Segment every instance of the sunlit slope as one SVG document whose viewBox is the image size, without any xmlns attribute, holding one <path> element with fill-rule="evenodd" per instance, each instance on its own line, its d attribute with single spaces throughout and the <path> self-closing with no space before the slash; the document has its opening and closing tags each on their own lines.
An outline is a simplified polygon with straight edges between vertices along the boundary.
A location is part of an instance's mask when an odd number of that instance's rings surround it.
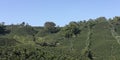
<svg viewBox="0 0 120 60">
<path fill-rule="evenodd" d="M 117 41 L 112 35 L 111 33 L 111 29 L 109 28 L 111 28 L 108 23 L 109 22 L 105 22 L 103 23 L 102 23 L 95 25 L 93 29 L 92 30 L 92 36 L 90 40 L 91 40 L 91 49 L 93 53 L 94 57 L 95 60 L 109 60 L 120 59 L 118 56 L 120 56 L 119 52 L 120 52 L 119 48 L 120 50 L 120 46 Z"/>
<path fill-rule="evenodd" d="M 17 40 L 18 41 L 22 43 L 26 43 L 24 44 L 28 43 L 31 43 L 32 45 L 34 38 L 33 37 L 37 31 L 35 31 L 32 27 L 28 26 L 20 26 L 14 25 L 16 26 L 7 26 L 7 29 L 10 30 L 10 33 L 5 35 L 4 37 L 12 38 Z"/>
</svg>

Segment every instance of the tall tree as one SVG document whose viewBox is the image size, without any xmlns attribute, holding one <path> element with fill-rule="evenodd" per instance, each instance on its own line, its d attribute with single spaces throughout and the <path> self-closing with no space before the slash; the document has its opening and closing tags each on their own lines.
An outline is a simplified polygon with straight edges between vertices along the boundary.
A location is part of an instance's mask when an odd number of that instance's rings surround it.
<svg viewBox="0 0 120 60">
<path fill-rule="evenodd" d="M 49 33 L 56 33 L 57 32 L 56 25 L 54 22 L 46 22 L 44 25 L 44 30 Z"/>
<path fill-rule="evenodd" d="M 0 34 L 4 34 L 9 33 L 9 30 L 7 30 L 5 25 L 3 24 L 5 23 L 0 23 Z"/>
</svg>

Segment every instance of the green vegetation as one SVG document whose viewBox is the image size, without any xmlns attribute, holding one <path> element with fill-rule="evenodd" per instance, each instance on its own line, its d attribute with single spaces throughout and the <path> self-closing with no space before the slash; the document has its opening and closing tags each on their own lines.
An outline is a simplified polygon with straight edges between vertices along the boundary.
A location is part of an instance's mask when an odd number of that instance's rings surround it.
<svg viewBox="0 0 120 60">
<path fill-rule="evenodd" d="M 63 27 L 59 27 L 53 22 L 46 22 L 43 27 L 39 27 L 31 26 L 28 24 L 24 22 L 23 22 L 20 24 L 15 25 L 13 24 L 9 25 L 5 25 L 2 21 L 2 23 L 0 23 L 0 60 L 120 60 L 120 49 L 120 17 L 116 16 L 116 17 L 108 19 L 107 19 L 104 17 L 100 17 L 95 19 L 91 19 L 83 21 L 76 22 L 74 21 L 71 22 L 67 25 Z"/>
</svg>

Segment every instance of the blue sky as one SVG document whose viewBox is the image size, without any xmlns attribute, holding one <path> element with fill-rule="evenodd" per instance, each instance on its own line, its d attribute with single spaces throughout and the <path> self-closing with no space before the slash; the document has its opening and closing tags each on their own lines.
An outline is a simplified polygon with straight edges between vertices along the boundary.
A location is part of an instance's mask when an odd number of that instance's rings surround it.
<svg viewBox="0 0 120 60">
<path fill-rule="evenodd" d="M 110 17 L 119 16 L 120 14 L 120 0 L 0 0 L 0 22 L 6 22 L 4 23 L 9 24 L 14 23 L 12 24 L 20 23 L 24 21 L 29 23 L 30 24 L 34 26 L 43 26 L 46 21 L 50 21 L 54 22 L 58 25 L 63 26 L 67 24 L 71 21 L 75 21 L 86 20 L 90 18 L 96 18 L 102 16 L 104 16 L 108 18 Z"/>
</svg>

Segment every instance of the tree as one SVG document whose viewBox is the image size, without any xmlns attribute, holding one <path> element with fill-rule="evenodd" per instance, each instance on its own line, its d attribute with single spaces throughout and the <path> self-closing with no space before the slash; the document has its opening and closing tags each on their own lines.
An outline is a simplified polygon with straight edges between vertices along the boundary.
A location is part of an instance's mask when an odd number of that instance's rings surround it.
<svg viewBox="0 0 120 60">
<path fill-rule="evenodd" d="M 119 16 L 115 16 L 113 19 L 113 23 L 117 25 L 119 25 L 120 23 L 120 17 Z"/>
<path fill-rule="evenodd" d="M 91 28 L 96 24 L 94 20 L 93 19 L 89 19 L 89 21 L 87 21 L 87 25 L 90 29 Z"/>
<path fill-rule="evenodd" d="M 0 34 L 4 34 L 3 35 L 10 32 L 10 31 L 6 29 L 6 25 L 5 27 L 3 23 L 1 23 L 0 26 Z"/>
<path fill-rule="evenodd" d="M 56 27 L 56 24 L 53 22 L 46 22 L 44 25 L 44 30 L 49 33 L 56 33 L 58 31 Z"/>
<path fill-rule="evenodd" d="M 69 25 L 67 25 L 62 29 L 64 37 L 69 38 L 75 36 L 80 33 L 79 25 L 75 22 L 70 22 Z"/>
<path fill-rule="evenodd" d="M 98 17 L 100 18 L 96 18 L 95 21 L 98 23 L 107 22 L 107 19 L 104 17 Z"/>
<path fill-rule="evenodd" d="M 85 20 L 83 21 L 78 22 L 79 25 L 81 29 L 85 27 L 86 29 L 87 25 L 86 24 L 87 22 Z"/>
<path fill-rule="evenodd" d="M 19 25 L 24 26 L 25 26 L 25 22 L 23 22 Z"/>
</svg>

